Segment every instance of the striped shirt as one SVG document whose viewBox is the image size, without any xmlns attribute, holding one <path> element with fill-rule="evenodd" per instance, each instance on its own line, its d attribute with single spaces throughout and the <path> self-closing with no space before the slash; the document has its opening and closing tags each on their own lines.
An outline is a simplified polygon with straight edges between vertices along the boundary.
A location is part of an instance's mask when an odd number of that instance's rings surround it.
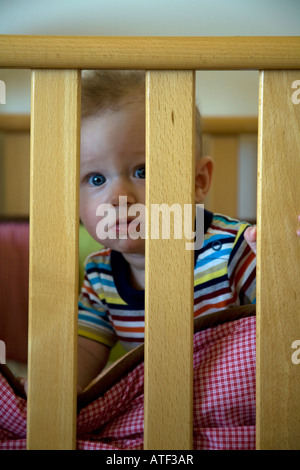
<svg viewBox="0 0 300 470">
<path fill-rule="evenodd" d="M 255 303 L 256 287 L 256 258 L 244 238 L 244 231 L 250 225 L 220 214 L 215 214 L 205 211 L 204 221 L 205 227 L 205 233 L 203 246 L 194 252 L 194 316 L 204 315 L 233 306 Z M 119 340 L 126 349 L 131 349 L 144 341 L 144 291 L 134 289 L 130 284 L 128 279 L 129 267 L 121 253 L 108 249 L 104 249 L 99 252 L 91 255 L 87 259 L 85 265 L 85 276 L 79 300 L 79 335 L 92 339 L 111 347 Z"/>
</svg>

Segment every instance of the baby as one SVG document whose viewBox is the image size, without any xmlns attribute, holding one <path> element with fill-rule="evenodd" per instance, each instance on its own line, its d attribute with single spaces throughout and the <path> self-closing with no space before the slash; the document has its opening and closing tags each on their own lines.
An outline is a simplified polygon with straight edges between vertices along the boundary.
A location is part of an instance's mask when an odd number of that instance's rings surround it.
<svg viewBox="0 0 300 470">
<path fill-rule="evenodd" d="M 130 349 L 144 341 L 145 240 L 143 236 L 136 237 L 138 226 L 131 217 L 127 217 L 130 208 L 136 204 L 145 205 L 145 76 L 143 72 L 96 71 L 86 73 L 83 78 L 82 89 L 82 114 L 80 188 L 80 218 L 92 237 L 105 246 L 103 250 L 88 257 L 85 266 L 85 276 L 79 300 L 78 330 L 78 389 L 79 393 L 99 374 L 106 364 L 112 346 L 119 340 L 126 349 Z M 194 266 L 194 317 L 238 305 L 256 302 L 256 228 L 227 216 L 204 211 L 204 241 L 202 247 L 195 247 Z M 195 204 L 202 203 L 209 190 L 213 171 L 213 161 L 211 157 L 201 155 L 201 125 L 200 112 L 196 110 Z M 105 234 L 98 233 L 99 223 L 105 219 L 107 229 Z M 21 378 L 22 383 L 27 393 L 27 382 Z M 106 214 L 101 208 L 112 208 Z"/>
<path fill-rule="evenodd" d="M 91 236 L 106 247 L 101 251 L 89 257 L 85 266 L 85 277 L 79 301 L 78 384 L 79 393 L 101 371 L 106 364 L 111 347 L 119 340 L 125 348 L 130 349 L 144 341 L 145 242 L 143 237 L 133 237 L 131 231 L 137 229 L 130 218 L 124 220 L 120 214 L 126 212 L 135 204 L 145 204 L 145 74 L 141 72 L 111 72 L 97 71 L 88 73 L 83 77 L 82 92 L 82 121 L 80 187 L 80 217 Z M 201 248 L 195 250 L 194 295 L 195 317 L 231 306 L 255 302 L 256 242 L 256 229 L 226 216 L 205 211 L 204 218 L 204 242 Z M 213 161 L 211 157 L 201 155 L 201 129 L 200 114 L 196 109 L 196 122 L 195 204 L 201 204 L 209 190 L 213 169 Z M 100 207 L 113 207 L 116 213 L 106 214 L 107 235 L 102 240 L 97 229 L 104 214 Z"/>
</svg>

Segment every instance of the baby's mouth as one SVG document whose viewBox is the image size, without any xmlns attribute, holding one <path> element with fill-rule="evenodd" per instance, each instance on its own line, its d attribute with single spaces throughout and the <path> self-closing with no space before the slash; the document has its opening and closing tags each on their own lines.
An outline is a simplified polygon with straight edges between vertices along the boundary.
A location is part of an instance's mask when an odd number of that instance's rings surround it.
<svg viewBox="0 0 300 470">
<path fill-rule="evenodd" d="M 141 229 L 141 226 L 140 221 L 132 217 L 123 220 L 121 219 L 117 220 L 114 229 L 115 227 L 116 234 L 123 235 L 127 234 L 126 235 L 130 236 L 130 234 L 139 234 Z"/>
</svg>

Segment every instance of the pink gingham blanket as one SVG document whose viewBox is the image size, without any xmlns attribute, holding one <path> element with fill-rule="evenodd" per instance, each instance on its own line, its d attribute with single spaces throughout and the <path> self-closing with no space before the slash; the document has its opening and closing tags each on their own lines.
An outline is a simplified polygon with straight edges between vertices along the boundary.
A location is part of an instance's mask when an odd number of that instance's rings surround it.
<svg viewBox="0 0 300 470">
<path fill-rule="evenodd" d="M 194 334 L 194 449 L 237 450 L 250 450 L 255 448 L 255 316 L 249 316 L 204 329 Z M 123 449 L 138 450 L 143 449 L 143 409 L 144 365 L 142 361 L 93 400 L 78 411 L 77 424 L 77 449 L 94 450 L 92 449 L 113 450 Z M 0 449 L 26 449 L 26 399 L 17 396 L 5 377 L 0 373 Z"/>
</svg>

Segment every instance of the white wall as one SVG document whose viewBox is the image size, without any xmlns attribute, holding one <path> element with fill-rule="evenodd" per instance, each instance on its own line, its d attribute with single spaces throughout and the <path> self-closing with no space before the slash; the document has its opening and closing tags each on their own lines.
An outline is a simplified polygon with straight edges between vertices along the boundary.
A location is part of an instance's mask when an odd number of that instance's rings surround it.
<svg viewBox="0 0 300 470">
<path fill-rule="evenodd" d="M 114 0 L 0 0 L 0 34 L 111 35 L 130 35 L 195 36 L 300 35 L 300 0 Z M 234 115 L 252 115 L 256 113 L 257 81 L 255 73 L 246 71 L 239 74 L 232 72 L 222 72 L 219 76 L 214 72 L 201 72 L 198 80 L 204 89 L 198 92 L 198 100 L 204 115 Z M 30 108 L 30 74 L 23 71 L 0 71 L 0 79 L 5 81 L 7 89 L 6 105 L 0 105 L 0 113 L 28 112 Z"/>
<path fill-rule="evenodd" d="M 0 0 L 0 34 L 110 35 L 125 36 L 141 35 L 146 36 L 244 36 L 300 35 L 300 0 L 72 0 Z M 258 72 L 207 72 L 197 72 L 197 101 L 204 116 L 213 115 L 257 115 L 258 99 Z M 256 208 L 256 152 L 255 143 L 241 142 L 240 171 L 239 217 L 244 218 L 255 218 Z M 30 72 L 21 70 L 0 70 L 0 80 L 4 80 L 6 87 L 6 105 L 0 104 L 0 113 L 25 113 L 30 111 Z"/>
<path fill-rule="evenodd" d="M 233 35 L 237 36 L 258 35 L 299 35 L 300 4 L 298 0 L 0 0 L 0 34 L 32 34 L 119 35 L 212 36 L 216 35 L 220 36 Z"/>
</svg>

